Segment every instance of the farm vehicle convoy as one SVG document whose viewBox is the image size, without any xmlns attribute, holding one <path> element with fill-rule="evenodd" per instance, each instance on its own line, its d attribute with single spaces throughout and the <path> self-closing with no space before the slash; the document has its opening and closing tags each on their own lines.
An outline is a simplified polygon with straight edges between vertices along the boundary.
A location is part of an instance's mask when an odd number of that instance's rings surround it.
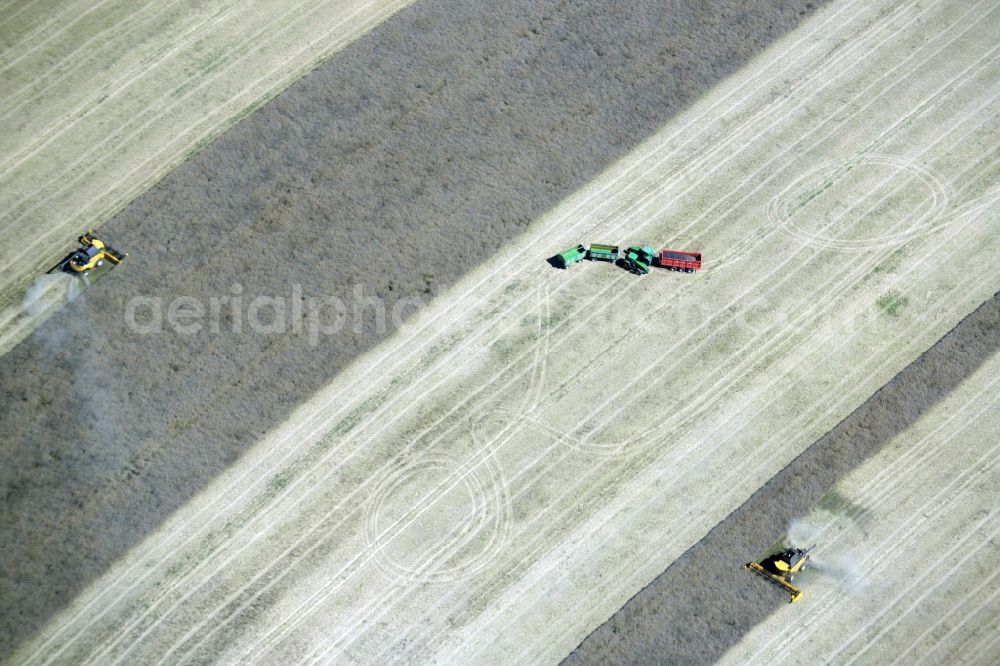
<svg viewBox="0 0 1000 666">
<path fill-rule="evenodd" d="M 603 261 L 615 264 L 633 273 L 640 275 L 648 274 L 653 266 L 675 271 L 681 271 L 690 273 L 700 269 L 702 264 L 702 253 L 683 251 L 666 248 L 657 253 L 649 246 L 631 245 L 622 252 L 618 246 L 601 244 L 593 244 L 588 248 L 579 243 L 553 257 L 552 263 L 561 268 L 567 268 L 574 263 L 585 260 L 594 261 Z"/>
</svg>

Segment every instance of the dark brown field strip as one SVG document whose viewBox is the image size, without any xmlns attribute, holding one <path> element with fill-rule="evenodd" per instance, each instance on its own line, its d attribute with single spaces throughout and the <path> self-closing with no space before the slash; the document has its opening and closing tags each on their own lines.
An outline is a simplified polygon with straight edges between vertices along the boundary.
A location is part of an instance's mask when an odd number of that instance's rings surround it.
<svg viewBox="0 0 1000 666">
<path fill-rule="evenodd" d="M 743 564 L 756 558 L 781 538 L 790 520 L 811 511 L 838 481 L 906 429 L 1000 349 L 1000 291 L 868 399 L 836 427 L 813 444 L 648 585 L 583 641 L 562 664 L 707 664 L 716 661 L 748 631 L 787 601 L 787 594 L 743 571 Z M 795 607 L 802 614 L 809 613 L 808 596 Z"/>
<path fill-rule="evenodd" d="M 258 334 L 226 317 L 190 336 L 170 329 L 143 335 L 126 326 L 125 315 L 135 298 L 159 298 L 165 309 L 176 296 L 192 296 L 208 310 L 211 300 L 239 296 L 245 305 L 258 295 L 298 300 L 330 295 L 350 301 L 354 289 L 391 307 L 404 297 L 429 298 L 516 238 L 529 223 L 627 153 L 700 95 L 800 21 L 818 2 L 803 0 L 611 2 L 604 0 L 515 0 L 499 3 L 424 0 L 396 15 L 313 71 L 181 166 L 100 230 L 130 258 L 3 358 L 0 387 L 0 659 L 39 628 L 43 622 L 344 367 L 385 336 L 371 310 L 354 325 L 311 345 L 305 326 L 278 334 Z M 524 261 L 541 261 L 557 248 L 543 247 Z"/>
</svg>

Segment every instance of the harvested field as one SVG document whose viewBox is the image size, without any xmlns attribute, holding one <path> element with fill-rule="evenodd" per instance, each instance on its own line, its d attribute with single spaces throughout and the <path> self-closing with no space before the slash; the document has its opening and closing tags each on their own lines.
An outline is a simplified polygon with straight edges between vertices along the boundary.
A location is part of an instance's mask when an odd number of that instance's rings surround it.
<svg viewBox="0 0 1000 666">
<path fill-rule="evenodd" d="M 534 3 L 496 18 L 509 32 L 494 44 L 470 35 L 464 50 L 481 80 L 427 75 L 441 50 L 407 48 L 427 61 L 358 85 L 374 105 L 354 117 L 361 127 L 387 128 L 375 143 L 358 142 L 350 130 L 302 122 L 331 103 L 329 91 L 351 91 L 349 70 L 371 56 L 372 42 L 362 39 L 185 164 L 107 226 L 146 260 L 125 265 L 9 353 L 10 392 L 50 419 L 44 432 L 10 408 L 0 414 L 14 436 L 3 458 L 18 461 L 16 502 L 43 517 L 61 555 L 91 520 L 104 558 L 78 567 L 93 581 L 14 654 L 21 663 L 351 662 L 549 663 L 559 661 L 599 624 L 991 295 L 999 284 L 997 105 L 998 6 L 990 2 L 843 2 L 830 4 L 676 117 L 678 91 L 662 82 L 710 81 L 748 49 L 702 38 L 690 73 L 653 48 L 637 71 L 659 66 L 663 79 L 619 82 L 604 56 L 634 61 L 632 31 L 671 42 L 648 15 L 635 23 L 586 2 L 552 9 Z M 305 332 L 272 337 L 258 331 L 141 334 L 99 324 L 141 295 L 217 295 L 239 281 L 244 298 L 281 294 L 296 284 L 347 291 L 359 274 L 374 294 L 392 303 L 439 283 L 452 284 L 383 343 L 346 364 L 379 333 L 373 321 L 310 348 Z M 543 257 L 589 238 L 624 245 L 642 242 L 704 252 L 705 268 L 694 275 L 657 271 L 641 279 L 601 262 L 552 270 Z M 371 33 L 413 44 L 420 18 L 431 33 L 462 9 L 431 1 L 411 7 Z M 73 405 L 86 397 L 89 408 L 70 433 L 99 428 L 130 435 L 93 451 L 54 447 Z M 45 538 L 16 522 L 13 560 L 29 580 L 45 580 Z M 389 248 L 403 247 L 391 274 L 365 271 Z M 715 14 L 688 17 L 710 34 L 732 34 Z M 578 187 L 588 168 L 618 150 L 628 154 Z M 149 508 L 138 521 L 118 526 L 129 500 Z M 69 388 L 55 402 L 40 376 L 60 378 Z M 95 372 L 112 387 L 95 398 L 84 389 Z M 75 316 L 97 333 L 53 342 L 75 328 Z M 154 270 L 175 255 L 181 276 Z M 602 34 L 606 47 L 566 37 Z M 370 240 L 349 258 L 354 233 Z M 83 498 L 81 511 L 55 514 Z M 629 138 L 656 130 L 638 147 Z"/>
<path fill-rule="evenodd" d="M 807 609 L 783 607 L 742 639 L 723 659 L 722 664 L 775 664 L 817 660 L 836 663 L 925 664 L 992 664 L 1000 655 L 1000 569 L 1000 509 L 996 500 L 1000 493 L 1000 448 L 996 436 L 1000 429 L 1000 354 L 996 354 L 955 392 L 838 485 L 826 502 L 792 524 L 791 539 L 819 542 L 812 570 L 799 579 L 809 588 L 810 602 Z"/>
<path fill-rule="evenodd" d="M 511 2 L 501 5 L 434 0 L 404 9 L 325 63 L 186 162 L 100 229 L 131 257 L 3 359 L 0 414 L 7 438 L 1 442 L 5 574 L 0 580 L 0 636 L 13 647 L 252 446 L 356 357 L 384 336 L 370 307 L 340 330 L 313 342 L 303 325 L 283 334 L 253 334 L 244 315 L 188 336 L 169 329 L 145 335 L 128 326 L 129 305 L 147 299 L 224 299 L 353 297 L 353 287 L 391 309 L 401 302 L 408 311 L 489 258 L 494 249 L 515 239 L 533 220 L 613 162 L 807 14 L 810 2 L 720 3 L 710 11 L 679 2 Z"/>
<path fill-rule="evenodd" d="M 0 83 L 5 91 L 0 101 L 0 226 L 7 240 L 0 249 L 0 355 L 12 348 L 52 312 L 18 307 L 33 278 L 56 263 L 72 246 L 76 236 L 103 223 L 216 136 L 333 53 L 411 1 L 404 0 L 303 0 L 295 2 L 212 0 L 194 3 L 185 1 L 70 1 L 9 3 L 11 11 L 0 13 Z"/>
<path fill-rule="evenodd" d="M 933 423 L 959 401 L 973 374 L 981 380 L 995 374 L 1000 342 L 1000 292 L 987 301 L 832 430 L 818 440 L 671 565 L 577 647 L 563 664 L 672 663 L 686 664 L 715 663 L 731 648 L 730 661 L 769 663 L 791 654 L 797 662 L 810 652 L 796 645 L 780 654 L 755 651 L 763 645 L 762 636 L 773 642 L 790 630 L 785 624 L 825 626 L 829 618 L 814 618 L 815 597 L 824 587 L 814 588 L 813 576 L 798 576 L 807 594 L 791 612 L 778 610 L 787 606 L 787 594 L 745 573 L 742 564 L 759 558 L 771 545 L 787 539 L 787 527 L 793 524 L 792 538 L 810 542 L 789 544 L 804 547 L 818 545 L 814 564 L 845 562 L 859 551 L 847 549 L 813 527 L 818 518 L 800 519 L 818 507 L 823 520 L 847 518 L 868 532 L 881 519 L 877 510 L 897 501 L 895 494 L 912 492 L 922 481 L 898 478 L 890 471 L 884 472 L 878 503 L 862 503 L 845 494 L 848 484 L 836 482 L 888 445 L 898 452 L 928 423 Z M 948 474 L 932 455 L 922 459 L 925 470 L 946 478 Z M 884 454 L 863 464 L 866 469 L 894 470 Z M 965 441 L 968 451 L 985 451 L 988 447 L 981 442 Z M 964 407 L 977 409 L 992 403 L 987 395 Z M 828 658 L 818 649 L 809 656 L 820 662 Z M 896 556 L 912 564 L 913 555 L 905 551 Z M 758 623 L 764 625 L 740 643 L 740 639 Z M 869 588 L 878 595 L 886 588 L 877 584 Z M 945 661 L 955 662 L 959 655 L 947 654 Z M 859 566 L 840 570 L 861 573 Z M 845 635 L 842 624 L 834 635 Z"/>
</svg>

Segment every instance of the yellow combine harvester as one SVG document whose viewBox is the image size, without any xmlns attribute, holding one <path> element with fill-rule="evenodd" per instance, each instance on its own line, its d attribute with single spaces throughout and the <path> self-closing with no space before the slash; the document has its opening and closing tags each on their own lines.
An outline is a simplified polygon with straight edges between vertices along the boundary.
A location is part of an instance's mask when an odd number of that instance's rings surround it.
<svg viewBox="0 0 1000 666">
<path fill-rule="evenodd" d="M 796 548 L 787 548 L 779 552 L 774 553 L 766 557 L 759 562 L 751 562 L 745 565 L 746 568 L 764 577 L 789 592 L 791 596 L 790 603 L 794 603 L 802 596 L 803 592 L 792 584 L 793 576 L 797 573 L 805 569 L 805 563 L 815 545 L 806 549 Z"/>
<path fill-rule="evenodd" d="M 53 268 L 50 272 L 63 271 L 80 276 L 90 282 L 109 271 L 120 263 L 128 255 L 119 252 L 94 236 L 93 230 L 79 237 L 79 241 L 82 247 L 74 251 Z"/>
</svg>

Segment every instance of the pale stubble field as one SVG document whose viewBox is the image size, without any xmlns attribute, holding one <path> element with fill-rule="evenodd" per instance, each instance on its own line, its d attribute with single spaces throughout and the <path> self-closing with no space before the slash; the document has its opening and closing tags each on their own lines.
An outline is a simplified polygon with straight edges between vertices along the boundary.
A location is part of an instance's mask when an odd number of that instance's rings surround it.
<svg viewBox="0 0 1000 666">
<path fill-rule="evenodd" d="M 744 500 L 997 290 L 998 277 L 996 102 L 996 7 L 990 3 L 840 3 L 828 6 L 629 155 L 540 219 L 519 240 L 451 288 L 387 343 L 360 358 L 95 584 L 19 653 L 30 663 L 45 663 L 48 648 L 56 658 L 85 663 L 204 661 L 402 662 L 412 660 L 504 663 L 555 662 Z M 582 264 L 562 273 L 524 257 L 551 253 L 577 241 L 673 244 L 705 252 L 706 268 L 695 276 L 661 272 L 639 279 L 603 264 Z"/>
</svg>

